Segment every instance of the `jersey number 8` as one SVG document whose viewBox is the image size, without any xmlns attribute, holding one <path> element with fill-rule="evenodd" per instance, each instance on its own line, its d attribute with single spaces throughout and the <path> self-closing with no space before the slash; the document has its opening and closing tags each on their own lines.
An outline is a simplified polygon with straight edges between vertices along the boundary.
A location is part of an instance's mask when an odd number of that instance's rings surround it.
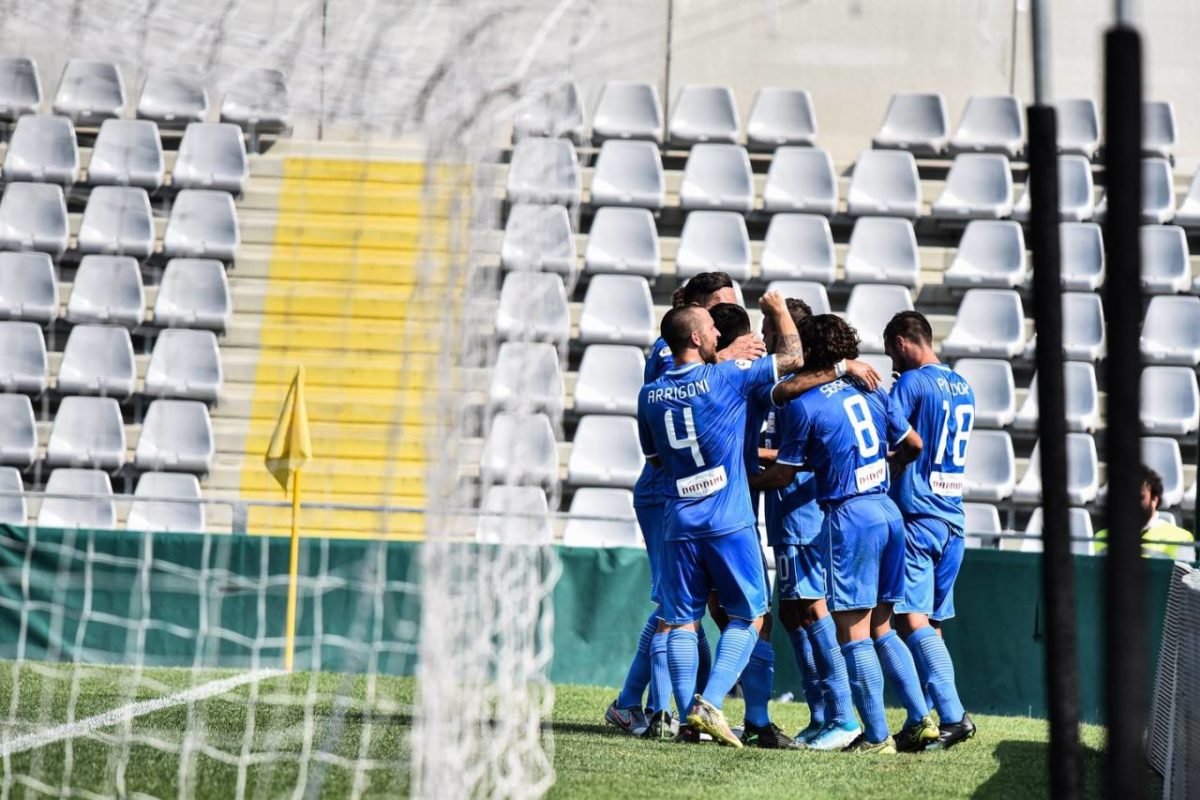
<svg viewBox="0 0 1200 800">
<path fill-rule="evenodd" d="M 878 454 L 880 444 L 875 425 L 873 421 L 865 398 L 859 394 L 853 394 L 845 399 L 843 406 L 854 432 L 862 458 L 875 458 Z"/>
<path fill-rule="evenodd" d="M 953 464 L 958 467 L 964 467 L 969 436 L 973 427 L 974 407 L 968 403 L 954 407 L 955 433 L 951 447 L 951 456 Z M 951 414 L 951 410 L 949 401 L 942 401 L 942 407 L 943 413 L 941 429 L 934 463 L 940 465 L 944 463 L 949 436 L 949 422 Z"/>
</svg>

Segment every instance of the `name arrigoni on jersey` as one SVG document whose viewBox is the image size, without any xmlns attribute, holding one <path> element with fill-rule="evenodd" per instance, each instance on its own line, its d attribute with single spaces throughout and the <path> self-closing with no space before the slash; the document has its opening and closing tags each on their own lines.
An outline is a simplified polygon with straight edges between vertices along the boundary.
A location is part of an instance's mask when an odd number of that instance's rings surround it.
<svg viewBox="0 0 1200 800">
<path fill-rule="evenodd" d="M 707 394 L 710 390 L 708 379 L 700 380 L 677 386 L 668 386 L 649 390 L 646 396 L 647 402 L 656 403 L 688 399 Z"/>
</svg>

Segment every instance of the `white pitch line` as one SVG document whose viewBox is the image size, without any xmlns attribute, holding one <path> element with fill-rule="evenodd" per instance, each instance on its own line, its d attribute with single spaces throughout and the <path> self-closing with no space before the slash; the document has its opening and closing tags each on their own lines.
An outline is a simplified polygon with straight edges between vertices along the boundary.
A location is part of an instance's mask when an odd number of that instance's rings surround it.
<svg viewBox="0 0 1200 800">
<path fill-rule="evenodd" d="M 45 731 L 22 736 L 0 743 L 0 757 L 5 757 L 25 751 L 40 748 L 59 741 L 87 735 L 97 730 L 181 704 L 203 700 L 222 694 L 249 683 L 285 674 L 283 670 L 259 670 L 200 685 L 172 695 L 134 703 L 110 710 L 94 716 Z"/>
</svg>

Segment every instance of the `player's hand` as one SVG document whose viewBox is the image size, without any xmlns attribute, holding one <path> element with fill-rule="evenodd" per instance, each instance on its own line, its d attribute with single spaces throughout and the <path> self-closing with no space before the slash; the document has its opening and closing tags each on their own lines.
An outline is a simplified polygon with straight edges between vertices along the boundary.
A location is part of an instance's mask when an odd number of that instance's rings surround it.
<svg viewBox="0 0 1200 800">
<path fill-rule="evenodd" d="M 847 360 L 846 367 L 847 374 L 854 378 L 862 384 L 870 391 L 874 391 L 882 385 L 882 378 L 876 370 L 869 364 L 865 362 L 857 360 Z"/>
<path fill-rule="evenodd" d="M 766 314 L 778 316 L 787 312 L 786 300 L 782 294 L 776 291 L 768 291 L 761 296 L 759 303 L 761 310 Z"/>
<path fill-rule="evenodd" d="M 722 361 L 742 359 L 752 360 L 760 358 L 766 354 L 766 348 L 763 342 L 752 333 L 747 333 L 736 339 L 717 354 L 718 361 Z"/>
</svg>

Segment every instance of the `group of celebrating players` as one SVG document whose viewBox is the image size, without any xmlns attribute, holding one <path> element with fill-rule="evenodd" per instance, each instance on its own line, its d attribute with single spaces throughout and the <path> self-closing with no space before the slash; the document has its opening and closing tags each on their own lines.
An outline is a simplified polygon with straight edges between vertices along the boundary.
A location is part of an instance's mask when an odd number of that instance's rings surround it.
<svg viewBox="0 0 1200 800">
<path fill-rule="evenodd" d="M 699 742 L 702 733 L 725 745 L 886 753 L 948 748 L 974 735 L 975 728 L 959 700 L 950 655 L 940 635 L 940 623 L 954 615 L 952 589 L 963 557 L 963 468 L 974 415 L 973 389 L 934 355 L 929 322 L 917 312 L 902 312 L 885 324 L 885 349 L 898 376 L 889 394 L 872 366 L 857 360 L 859 336 L 849 324 L 832 314 L 814 315 L 805 303 L 770 292 L 762 295 L 762 338 L 756 336 L 726 274 L 713 271 L 695 276 L 677 292 L 649 358 L 638 402 L 638 425 L 647 464 L 635 488 L 635 507 L 651 564 L 654 611 L 644 625 L 622 692 L 606 711 L 605 720 L 631 735 Z M 768 716 L 774 671 L 767 572 L 757 527 L 758 492 L 763 494 L 767 538 L 775 560 L 780 622 L 786 629 L 801 673 L 811 722 L 793 738 L 781 730 Z M 894 737 L 888 729 L 883 700 L 884 676 L 907 711 L 905 725 Z M 746 716 L 739 736 L 722 712 L 724 698 L 740 680 Z M 713 654 L 700 623 L 707 609 L 722 632 Z M 680 720 L 671 715 L 672 695 Z"/>
</svg>

